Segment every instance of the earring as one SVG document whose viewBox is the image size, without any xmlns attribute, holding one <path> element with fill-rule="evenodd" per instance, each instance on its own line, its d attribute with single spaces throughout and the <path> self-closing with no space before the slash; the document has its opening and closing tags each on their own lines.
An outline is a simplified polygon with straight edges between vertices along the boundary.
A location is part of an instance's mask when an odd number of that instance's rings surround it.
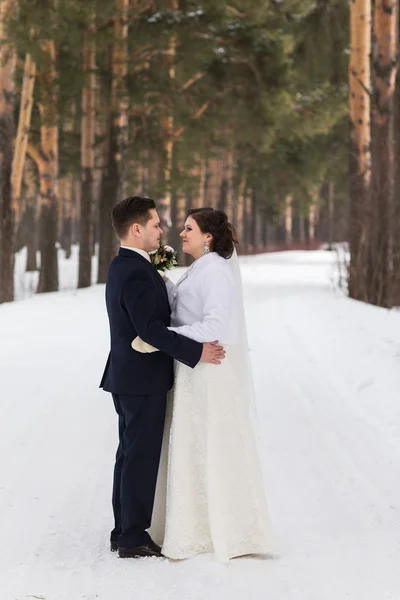
<svg viewBox="0 0 400 600">
<path fill-rule="evenodd" d="M 209 247 L 209 242 L 207 241 L 205 241 L 205 244 L 203 250 L 203 255 L 208 254 L 210 250 Z"/>
</svg>

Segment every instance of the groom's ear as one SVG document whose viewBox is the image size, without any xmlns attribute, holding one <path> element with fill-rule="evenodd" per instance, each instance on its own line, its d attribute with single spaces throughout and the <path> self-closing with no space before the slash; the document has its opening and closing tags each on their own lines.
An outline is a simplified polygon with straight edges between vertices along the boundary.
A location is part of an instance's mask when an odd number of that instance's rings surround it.
<svg viewBox="0 0 400 600">
<path fill-rule="evenodd" d="M 132 233 L 136 236 L 139 236 L 140 238 L 141 234 L 140 225 L 138 223 L 134 223 L 133 225 L 132 223 L 131 229 Z"/>
</svg>

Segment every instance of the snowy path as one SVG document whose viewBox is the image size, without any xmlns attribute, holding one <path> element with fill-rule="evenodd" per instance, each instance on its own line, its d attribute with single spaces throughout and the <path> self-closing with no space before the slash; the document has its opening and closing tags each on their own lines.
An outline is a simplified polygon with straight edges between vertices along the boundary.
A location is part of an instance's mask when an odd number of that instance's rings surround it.
<svg viewBox="0 0 400 600">
<path fill-rule="evenodd" d="M 0 372 L 1 378 L 0 435 L 0 600 L 40 598 L 47 600 L 176 600 L 254 600 L 396 600 L 400 599 L 400 314 L 354 303 L 333 290 L 330 280 L 332 255 L 323 252 L 276 254 L 245 259 L 243 263 L 246 303 L 257 395 L 261 452 L 271 516 L 275 532 L 275 553 L 266 560 L 240 559 L 221 566 L 208 555 L 175 564 L 159 560 L 123 561 L 108 552 L 107 543 L 111 517 L 109 500 L 113 459 L 116 442 L 116 420 L 109 396 L 96 388 L 109 346 L 102 287 L 38 297 L 0 307 Z"/>
</svg>

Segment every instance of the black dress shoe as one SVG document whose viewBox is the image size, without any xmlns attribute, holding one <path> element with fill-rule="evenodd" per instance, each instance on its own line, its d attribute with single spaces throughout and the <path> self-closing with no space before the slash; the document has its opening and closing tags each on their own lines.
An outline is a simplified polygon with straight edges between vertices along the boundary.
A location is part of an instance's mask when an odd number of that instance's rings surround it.
<svg viewBox="0 0 400 600">
<path fill-rule="evenodd" d="M 116 552 L 118 549 L 118 542 L 115 540 L 111 540 L 110 543 L 110 548 L 111 552 Z"/>
<path fill-rule="evenodd" d="M 161 552 L 161 547 L 151 540 L 146 544 L 140 546 L 132 548 L 126 548 L 118 547 L 118 554 L 120 558 L 129 558 L 152 557 L 161 557 L 165 556 Z"/>
</svg>

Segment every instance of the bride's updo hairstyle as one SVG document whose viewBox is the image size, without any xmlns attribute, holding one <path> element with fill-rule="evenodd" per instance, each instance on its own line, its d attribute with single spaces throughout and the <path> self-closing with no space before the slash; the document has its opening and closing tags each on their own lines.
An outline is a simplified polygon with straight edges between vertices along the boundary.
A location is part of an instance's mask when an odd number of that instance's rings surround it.
<svg viewBox="0 0 400 600">
<path fill-rule="evenodd" d="M 212 241 L 210 245 L 210 250 L 215 252 L 225 259 L 229 259 L 233 254 L 235 246 L 237 243 L 235 230 L 232 224 L 228 220 L 226 213 L 209 207 L 204 208 L 189 209 L 187 215 L 195 220 L 202 233 L 210 233 L 213 237 Z"/>
</svg>

